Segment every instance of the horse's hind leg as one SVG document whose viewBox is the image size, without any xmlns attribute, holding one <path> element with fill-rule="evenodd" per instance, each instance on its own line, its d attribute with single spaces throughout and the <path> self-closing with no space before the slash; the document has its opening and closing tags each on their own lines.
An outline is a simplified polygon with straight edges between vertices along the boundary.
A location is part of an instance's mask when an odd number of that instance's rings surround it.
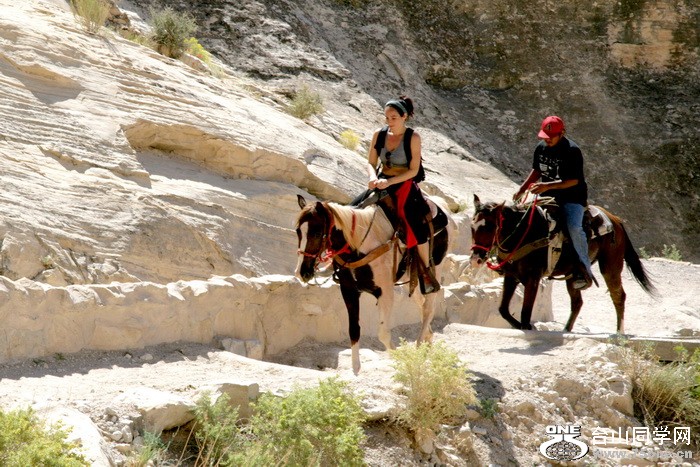
<svg viewBox="0 0 700 467">
<path fill-rule="evenodd" d="M 583 305 L 583 302 L 581 290 L 575 289 L 573 286 L 574 279 L 568 279 L 566 282 L 567 291 L 570 297 L 570 316 L 565 326 L 564 330 L 567 332 L 572 332 L 575 322 L 578 316 Z"/>
<path fill-rule="evenodd" d="M 623 264 L 622 260 L 610 264 L 601 259 L 600 262 L 600 269 L 606 283 L 612 301 L 616 310 L 617 322 L 616 332 L 620 334 L 624 334 L 624 320 L 626 296 L 622 283 L 622 274 Z"/>
</svg>

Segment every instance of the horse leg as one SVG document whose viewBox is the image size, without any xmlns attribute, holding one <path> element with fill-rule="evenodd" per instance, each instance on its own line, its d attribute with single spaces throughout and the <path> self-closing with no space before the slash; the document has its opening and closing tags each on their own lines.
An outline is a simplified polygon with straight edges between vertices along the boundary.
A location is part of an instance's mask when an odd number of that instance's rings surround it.
<svg viewBox="0 0 700 467">
<path fill-rule="evenodd" d="M 600 271 L 608 288 L 609 293 L 615 307 L 617 319 L 617 325 L 616 330 L 618 334 L 624 334 L 624 319 L 626 296 L 622 283 L 622 271 L 624 264 L 621 256 L 618 260 L 608 261 L 608 258 L 599 258 Z M 615 246 L 609 245 L 608 248 L 611 249 Z"/>
<path fill-rule="evenodd" d="M 501 315 L 510 325 L 516 329 L 520 329 L 522 324 L 509 313 L 509 305 L 517 286 L 517 282 L 514 276 L 507 275 L 504 277 L 502 297 L 499 309 Z"/>
<path fill-rule="evenodd" d="M 574 324 L 583 305 L 583 302 L 581 290 L 575 289 L 573 285 L 574 281 L 572 277 L 566 281 L 567 291 L 570 297 L 570 316 L 565 326 L 564 330 L 567 332 L 572 332 Z"/>
<path fill-rule="evenodd" d="M 433 333 L 431 326 L 435 311 L 435 300 L 436 294 L 432 293 L 422 297 L 423 299 L 423 303 L 421 308 L 422 312 L 421 331 L 416 344 L 424 343 L 422 342 L 429 343 L 432 341 Z"/>
<path fill-rule="evenodd" d="M 381 295 L 378 299 L 379 315 L 380 320 L 379 323 L 378 338 L 384 345 L 387 350 L 395 349 L 391 341 L 391 332 L 390 323 L 392 308 L 393 308 L 394 294 L 393 283 L 389 287 L 382 287 Z"/>
<path fill-rule="evenodd" d="M 539 286 L 539 278 L 531 277 L 524 285 L 524 293 L 523 304 L 521 310 L 521 324 L 520 328 L 524 330 L 532 330 L 533 328 L 531 324 L 532 313 Z"/>
<path fill-rule="evenodd" d="M 349 273 L 343 274 L 344 269 L 340 271 L 339 276 L 341 293 L 347 309 L 349 322 L 349 333 L 351 344 L 352 363 L 353 371 L 355 375 L 359 374 L 360 368 L 359 347 L 359 343 L 361 331 L 359 321 L 359 301 L 360 293 L 356 286 Z"/>
</svg>

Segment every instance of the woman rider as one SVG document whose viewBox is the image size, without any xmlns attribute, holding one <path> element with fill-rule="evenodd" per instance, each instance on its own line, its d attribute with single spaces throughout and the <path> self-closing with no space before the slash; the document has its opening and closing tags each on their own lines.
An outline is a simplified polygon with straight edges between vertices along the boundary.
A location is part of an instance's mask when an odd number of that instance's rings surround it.
<svg viewBox="0 0 700 467">
<path fill-rule="evenodd" d="M 405 95 L 386 103 L 384 108 L 387 130 L 384 146 L 377 151 L 376 145 L 381 129 L 374 133 L 368 156 L 367 172 L 369 179 L 368 186 L 369 190 L 386 190 L 392 198 L 398 215 L 403 222 L 406 233 L 406 245 L 409 249 L 415 247 L 424 266 L 425 273 L 422 278 L 425 293 L 437 292 L 441 286 L 433 276 L 430 269 L 429 246 L 428 242 L 429 228 L 425 221 L 429 208 L 414 178 L 418 175 L 421 165 L 421 137 L 414 131 L 410 131 L 410 163 L 404 149 L 404 140 L 408 128 L 405 123 L 414 113 L 413 101 Z"/>
</svg>

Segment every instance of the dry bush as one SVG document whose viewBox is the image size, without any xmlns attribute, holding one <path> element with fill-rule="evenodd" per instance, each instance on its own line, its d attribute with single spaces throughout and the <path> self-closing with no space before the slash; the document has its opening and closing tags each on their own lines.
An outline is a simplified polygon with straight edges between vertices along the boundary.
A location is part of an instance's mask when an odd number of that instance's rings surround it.
<svg viewBox="0 0 700 467">
<path fill-rule="evenodd" d="M 71 8 L 75 16 L 79 17 L 82 25 L 85 30 L 91 33 L 97 33 L 104 24 L 109 14 L 111 6 L 106 0 L 71 0 L 70 2 Z"/>
</svg>

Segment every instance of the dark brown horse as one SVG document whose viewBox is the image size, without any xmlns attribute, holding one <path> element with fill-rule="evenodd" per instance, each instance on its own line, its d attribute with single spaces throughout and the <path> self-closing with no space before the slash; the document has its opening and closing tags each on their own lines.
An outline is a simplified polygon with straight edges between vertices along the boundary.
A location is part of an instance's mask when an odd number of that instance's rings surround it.
<svg viewBox="0 0 700 467">
<path fill-rule="evenodd" d="M 368 292 L 376 298 L 380 313 L 378 337 L 387 349 L 393 348 L 391 342 L 390 316 L 393 306 L 397 266 L 397 260 L 393 250 L 399 246 L 393 227 L 381 208 L 375 204 L 364 208 L 345 206 L 328 202 L 317 202 L 308 204 L 302 196 L 297 197 L 302 210 L 297 220 L 296 229 L 299 242 L 299 258 L 295 274 L 302 282 L 308 282 L 314 277 L 321 263 L 333 260 L 334 275 L 339 284 L 349 317 L 349 331 L 352 353 L 353 370 L 356 374 L 360 371 L 359 348 L 360 331 L 359 316 L 359 299 L 361 292 Z M 435 231 L 433 256 L 436 267 L 434 276 L 440 279 L 440 264 L 446 255 L 455 225 L 449 216 L 449 212 L 444 206 L 440 209 L 447 217 L 446 227 Z M 431 323 L 433 318 L 436 293 L 422 295 L 417 288 L 412 296 L 422 310 L 422 327 L 418 342 L 430 341 L 432 337 Z"/>
<path fill-rule="evenodd" d="M 488 254 L 496 254 L 497 264 L 489 263 L 492 269 L 498 270 L 504 277 L 503 292 L 499 310 L 500 314 L 516 329 L 533 329 L 531 323 L 532 310 L 541 278 L 545 276 L 548 268 L 549 222 L 543 210 L 531 203 L 525 206 L 515 206 L 491 202 L 483 204 L 474 194 L 475 213 L 472 219 L 472 266 L 478 266 L 485 262 Z M 589 235 L 589 257 L 592 263 L 597 261 L 615 307 L 617 318 L 617 333 L 624 333 L 624 318 L 626 294 L 623 288 L 621 274 L 625 263 L 636 280 L 647 293 L 654 294 L 654 289 L 623 225 L 622 220 L 600 207 L 595 207 L 609 219 L 611 226 L 608 233 Z M 573 276 L 580 264 L 573 248 L 567 240 L 563 246 L 559 260 L 549 277 L 566 276 L 566 284 L 571 303 L 571 313 L 564 329 L 570 333 L 583 304 L 581 291 L 573 287 Z M 518 283 L 522 283 L 525 288 L 520 322 L 509 313 L 509 305 Z"/>
</svg>

